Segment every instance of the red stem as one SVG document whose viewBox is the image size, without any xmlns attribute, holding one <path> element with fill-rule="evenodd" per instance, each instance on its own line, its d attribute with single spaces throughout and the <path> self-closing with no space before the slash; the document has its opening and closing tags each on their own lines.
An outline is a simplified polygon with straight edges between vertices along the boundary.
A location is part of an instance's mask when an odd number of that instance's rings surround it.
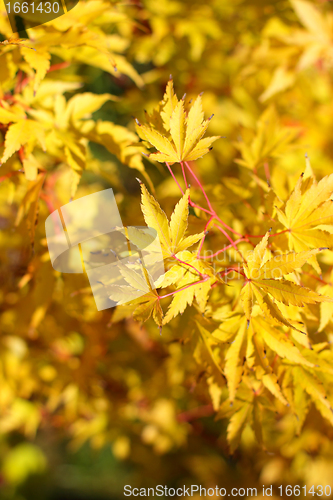
<svg viewBox="0 0 333 500">
<path fill-rule="evenodd" d="M 240 236 L 242 237 L 243 235 L 234 230 L 218 217 L 216 213 L 215 212 L 215 217 L 223 226 L 234 234 L 238 235 L 236 236 Z"/>
<path fill-rule="evenodd" d="M 205 240 L 206 234 L 207 229 L 210 223 L 213 218 L 213 216 L 211 216 L 209 220 L 207 222 L 204 229 L 204 233 L 205 233 L 200 243 L 199 250 L 198 248 L 197 256 L 195 257 L 199 258 L 202 248 L 203 245 Z"/>
<path fill-rule="evenodd" d="M 323 279 L 315 276 L 315 275 L 312 274 L 308 272 L 304 272 L 304 271 L 301 273 L 307 275 L 316 280 L 324 284 L 332 286 L 331 283 L 329 283 Z"/>
<path fill-rule="evenodd" d="M 181 187 L 173 173 L 173 172 L 170 166 L 167 162 L 165 162 L 169 171 L 171 174 L 173 178 L 180 190 L 182 194 L 183 196 L 184 194 L 184 192 Z"/>
<path fill-rule="evenodd" d="M 206 235 L 205 233 L 200 243 L 196 257 L 197 259 L 202 258 L 200 255 L 205 239 Z"/>
<path fill-rule="evenodd" d="M 229 245 L 224 247 L 213 254 L 209 256 L 197 256 L 198 259 L 210 259 L 217 256 L 218 255 L 223 252 L 224 252 L 234 246 L 233 244 L 231 244 Z M 246 240 L 242 238 L 241 238 L 233 242 L 236 245 L 241 242 Z"/>
<path fill-rule="evenodd" d="M 243 236 L 246 238 L 262 238 L 266 235 L 263 234 L 259 235 L 253 235 L 247 234 Z M 285 229 L 277 233 L 270 234 L 269 237 L 272 237 L 280 235 L 285 233 L 289 231 L 289 229 Z"/>
<path fill-rule="evenodd" d="M 171 256 L 176 259 L 179 262 L 191 268 L 203 278 L 207 276 L 208 275 L 204 275 L 197 269 L 192 265 L 180 259 L 174 254 Z"/>
<path fill-rule="evenodd" d="M 266 235 L 252 235 L 246 234 L 245 236 L 235 230 L 228 225 L 219 217 L 214 209 L 202 184 L 199 179 L 193 171 L 187 161 L 183 162 L 180 162 L 183 176 L 186 187 L 187 189 L 188 187 L 184 165 L 185 162 L 186 167 L 197 183 L 204 196 L 210 210 L 208 210 L 198 205 L 192 201 L 189 196 L 189 205 L 194 208 L 194 207 L 207 213 L 211 216 L 205 227 L 205 232 L 211 220 L 215 219 L 230 232 L 240 237 L 235 243 L 224 229 L 219 226 L 214 224 L 226 237 L 230 242 L 231 244 L 218 251 L 210 257 L 201 257 L 200 255 L 205 239 L 206 234 L 202 239 L 197 254 L 197 258 L 211 258 L 216 256 L 229 248 L 234 247 L 237 252 L 241 255 L 242 259 L 244 259 L 241 253 L 237 248 L 237 244 L 242 241 L 247 241 L 253 245 L 247 238 L 261 238 Z M 183 195 L 185 194 L 173 173 L 168 163 L 166 162 L 168 169 L 180 190 Z M 267 179 L 269 182 L 270 178 L 269 166 L 266 161 L 264 165 Z M 289 230 L 287 229 L 270 235 L 270 237 L 279 235 L 287 232 Z M 202 275 L 197 269 L 196 271 L 201 275 Z"/>
<path fill-rule="evenodd" d="M 267 161 L 265 161 L 264 164 L 264 168 L 266 177 L 268 184 L 269 186 L 270 184 L 270 174 L 269 165 Z"/>
<path fill-rule="evenodd" d="M 21 173 L 25 173 L 24 172 L 23 170 L 20 170 L 16 171 L 9 172 L 5 175 L 0 177 L 0 182 L 2 182 L 7 179 L 8 179 L 13 176 L 17 175 Z"/>
<path fill-rule="evenodd" d="M 64 69 L 70 66 L 71 63 L 68 61 L 66 61 L 61 63 L 55 64 L 51 66 L 50 67 L 47 72 L 49 73 L 50 72 L 62 69 Z"/>
<path fill-rule="evenodd" d="M 232 270 L 239 274 L 240 274 L 246 278 L 247 280 L 247 277 L 243 272 L 238 270 L 234 268 L 232 268 Z"/>
<path fill-rule="evenodd" d="M 235 269 L 231 268 L 226 270 L 222 273 L 223 272 L 219 273 L 223 276 L 226 276 L 230 273 L 235 271 Z"/>
<path fill-rule="evenodd" d="M 239 236 L 243 236 L 242 235 L 234 230 L 220 219 L 216 212 L 212 206 L 208 197 L 200 181 L 191 168 L 187 162 L 184 162 L 189 171 L 194 178 L 198 184 L 207 202 L 208 206 L 210 210 L 210 214 L 215 218 L 225 227 L 230 231 Z"/>
<path fill-rule="evenodd" d="M 221 231 L 226 237 L 230 242 L 233 247 L 235 248 L 236 252 L 238 252 L 241 256 L 243 260 L 245 260 L 238 248 L 236 244 L 226 232 L 223 228 L 220 227 L 215 224 L 214 223 L 214 227 L 215 227 Z"/>
<path fill-rule="evenodd" d="M 203 279 L 197 282 L 192 283 L 186 286 L 175 291 L 170 293 L 163 296 L 158 296 L 158 298 L 159 300 L 173 295 L 176 293 L 180 292 L 188 288 L 196 285 L 207 281 L 208 277 L 208 276 Z"/>
<path fill-rule="evenodd" d="M 184 162 L 187 168 L 196 181 L 203 194 L 205 198 L 209 208 L 211 212 L 211 215 L 215 214 L 215 212 L 204 189 L 200 181 L 187 162 L 186 161 Z"/>
<path fill-rule="evenodd" d="M 210 211 L 200 206 L 195 203 L 190 199 L 189 200 L 189 205 L 194 208 L 198 208 L 198 209 L 207 213 L 210 215 L 213 215 Z"/>
</svg>

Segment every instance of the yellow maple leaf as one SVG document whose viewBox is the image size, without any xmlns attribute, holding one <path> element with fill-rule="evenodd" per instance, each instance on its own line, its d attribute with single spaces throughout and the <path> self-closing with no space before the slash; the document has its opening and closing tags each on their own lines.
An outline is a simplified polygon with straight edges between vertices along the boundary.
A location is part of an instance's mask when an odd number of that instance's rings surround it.
<svg viewBox="0 0 333 500">
<path fill-rule="evenodd" d="M 299 350 L 286 336 L 271 325 L 263 318 L 259 316 L 255 316 L 251 322 L 252 328 L 256 333 L 258 333 L 266 345 L 280 357 L 284 358 L 292 363 L 312 367 L 315 365 L 309 361 L 303 356 Z"/>
<path fill-rule="evenodd" d="M 160 108 L 159 113 L 163 121 L 165 130 L 170 131 L 170 120 L 173 112 L 178 102 L 177 96 L 175 94 L 173 86 L 173 81 L 171 78 L 166 86 L 166 90 L 163 98 L 160 104 Z"/>
<path fill-rule="evenodd" d="M 37 178 L 38 170 L 41 166 L 34 156 L 31 153 L 27 158 L 23 159 L 23 165 L 25 173 L 26 179 L 32 181 L 33 181 Z"/>
<path fill-rule="evenodd" d="M 237 388 L 241 380 L 243 369 L 241 362 L 245 353 L 246 327 L 246 322 L 247 321 L 243 320 L 240 325 L 239 329 L 233 341 L 226 354 L 225 370 L 224 370 L 227 381 L 229 392 L 229 398 L 232 403 L 234 400 Z"/>
<path fill-rule="evenodd" d="M 277 301 L 287 305 L 294 305 L 302 308 L 305 304 L 313 304 L 319 302 L 333 302 L 332 298 L 323 296 L 308 288 L 296 284 L 283 278 L 285 276 L 300 268 L 312 257 L 322 250 L 322 248 L 306 251 L 299 253 L 290 252 L 285 254 L 277 255 L 268 260 L 264 261 L 264 256 L 266 252 L 269 234 L 269 231 L 258 245 L 251 251 L 247 257 L 247 261 L 244 265 L 244 271 L 247 279 L 241 292 L 241 301 L 248 323 L 252 315 L 252 309 L 255 297 L 264 315 L 280 323 L 298 330 L 291 321 L 287 321 L 277 306 L 271 299 L 269 295 Z"/>
<path fill-rule="evenodd" d="M 198 159 L 207 153 L 211 148 L 212 143 L 221 137 L 217 136 L 202 138 L 207 129 L 210 119 L 204 121 L 204 115 L 202 109 L 202 105 L 201 96 L 198 96 L 187 113 L 185 108 L 184 99 L 178 101 L 173 89 L 173 83 L 171 79 L 167 85 L 166 91 L 163 99 L 160 103 L 158 107 L 152 115 L 147 114 L 148 125 L 143 125 L 136 119 L 138 136 L 152 146 L 156 148 L 157 152 L 149 155 L 149 158 L 161 162 L 167 162 L 171 164 L 176 162 L 191 161 Z M 157 118 L 158 113 L 162 119 Z"/>
<path fill-rule="evenodd" d="M 306 391 L 321 414 L 325 418 L 333 425 L 333 409 L 327 397 L 325 388 L 319 379 L 316 378 L 313 373 L 308 373 L 308 371 L 301 367 L 294 368 L 294 377 L 296 384 L 298 384 Z"/>
<path fill-rule="evenodd" d="M 179 279 L 173 281 L 173 283 L 177 283 L 177 289 L 164 319 L 164 324 L 168 323 L 173 318 L 184 311 L 186 307 L 192 305 L 195 298 L 199 306 L 199 308 L 203 313 L 208 299 L 208 295 L 211 289 L 212 284 L 217 280 L 212 267 L 207 263 L 201 260 L 198 260 L 195 255 L 188 251 L 177 252 L 176 257 L 182 261 L 177 267 L 183 267 L 183 273 Z M 202 276 L 206 276 L 205 280 L 201 280 Z M 199 274 L 197 273 L 201 273 L 201 279 Z"/>
<path fill-rule="evenodd" d="M 118 99 L 110 94 L 103 94 L 97 95 L 90 92 L 85 93 L 77 94 L 70 98 L 67 104 L 65 113 L 61 117 L 64 124 L 64 128 L 68 126 L 69 120 L 75 121 L 84 118 L 90 117 L 92 113 L 100 109 L 102 105 L 106 102 L 110 100 L 116 100 Z"/>
<path fill-rule="evenodd" d="M 0 120 L 2 124 L 8 124 L 13 122 L 17 122 L 26 118 L 26 116 L 22 108 L 20 107 L 15 105 L 10 107 L 6 101 L 1 100 L 0 113 Z"/>
<path fill-rule="evenodd" d="M 230 448 L 230 452 L 233 453 L 237 447 L 239 443 L 243 430 L 248 420 L 252 410 L 252 404 L 246 402 L 238 411 L 234 413 L 230 419 L 227 429 L 227 438 Z"/>
<path fill-rule="evenodd" d="M 323 247 L 333 247 L 333 235 L 328 231 L 329 227 L 333 222 L 333 204 L 330 198 L 333 191 L 333 174 L 325 177 L 318 183 L 311 177 L 305 178 L 301 176 L 283 210 L 276 207 L 277 213 L 279 220 L 287 230 L 288 241 L 290 250 L 294 250 L 300 252 L 308 250 L 308 248 Z M 309 262 L 319 274 L 321 271 L 315 256 L 311 256 Z"/>
<path fill-rule="evenodd" d="M 239 141 L 235 143 L 236 148 L 241 152 L 242 159 L 235 159 L 237 163 L 249 169 L 254 170 L 261 166 L 265 161 L 277 158 L 286 152 L 295 139 L 298 131 L 289 127 L 281 126 L 279 117 L 274 105 L 270 105 L 261 115 L 256 125 L 256 131 L 253 135 L 252 141 L 249 145 L 247 141 Z M 278 69 L 277 74 L 279 85 L 283 85 L 283 81 Z"/>
<path fill-rule="evenodd" d="M 188 220 L 188 210 L 189 194 L 189 190 L 187 190 L 186 193 L 178 203 L 175 208 L 171 216 L 170 223 L 170 229 L 173 248 L 177 249 L 179 244 L 184 237 L 187 228 Z"/>
<path fill-rule="evenodd" d="M 170 221 L 170 228 L 166 215 L 156 200 L 147 190 L 143 183 L 141 184 L 142 196 L 142 209 L 146 224 L 156 230 L 161 244 L 164 257 L 168 257 L 173 256 L 179 252 L 184 250 L 199 241 L 204 236 L 204 232 L 184 238 L 186 230 L 189 212 L 188 208 L 189 190 L 187 190 L 183 197 L 176 206 Z"/>
<path fill-rule="evenodd" d="M 316 8 L 316 6 L 307 1 L 303 0 L 291 0 L 291 3 L 295 11 L 301 22 L 308 31 L 315 36 L 318 41 L 324 43 L 328 43 L 331 38 L 331 33 L 330 26 L 327 19 L 320 13 L 319 9 Z"/>
<path fill-rule="evenodd" d="M 333 318 L 333 308 L 332 303 L 328 303 L 324 302 L 320 304 L 320 319 L 319 332 L 323 331 L 325 328 Z M 325 285 L 320 289 L 321 293 L 330 297 L 333 298 L 333 286 L 329 283 Z M 333 273 L 331 273 L 331 283 L 332 281 L 332 277 Z"/>
<path fill-rule="evenodd" d="M 152 314 L 155 321 L 160 328 L 162 327 L 163 316 L 163 312 L 160 304 L 159 297 L 155 289 L 153 289 L 151 284 L 153 281 L 146 268 L 142 264 L 140 273 L 130 267 L 118 262 L 120 273 L 128 284 L 128 286 L 124 285 L 113 285 L 108 289 L 110 294 L 109 296 L 111 300 L 117 302 L 121 305 L 128 304 L 135 307 L 133 312 L 133 316 L 137 321 L 144 322 L 148 320 Z M 137 291 L 141 291 L 143 295 L 139 297 L 137 295 Z"/>
<path fill-rule="evenodd" d="M 47 49 L 43 49 L 39 48 L 38 51 L 33 50 L 33 51 L 27 48 L 23 47 L 21 51 L 24 58 L 31 67 L 36 71 L 34 81 L 34 93 L 36 93 L 40 83 L 44 78 L 46 74 L 50 67 L 51 54 L 49 53 Z"/>
<path fill-rule="evenodd" d="M 42 125 L 36 121 L 28 119 L 26 119 L 10 125 L 7 131 L 5 139 L 5 148 L 1 160 L 1 164 L 6 162 L 9 158 L 23 146 L 26 146 L 26 154 L 29 155 L 32 151 L 35 145 L 38 143 L 42 146 L 43 150 L 46 150 L 44 129 Z"/>
</svg>

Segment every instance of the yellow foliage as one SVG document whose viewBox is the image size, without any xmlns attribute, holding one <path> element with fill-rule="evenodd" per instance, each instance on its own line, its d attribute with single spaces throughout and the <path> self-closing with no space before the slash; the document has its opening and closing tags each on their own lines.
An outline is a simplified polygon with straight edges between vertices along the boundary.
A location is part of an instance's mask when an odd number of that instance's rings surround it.
<svg viewBox="0 0 333 500">
<path fill-rule="evenodd" d="M 89 0 L 47 23 L 32 28 L 25 17 L 13 35 L 3 4 L 0 8 L 0 398 L 0 478 L 6 480 L 6 498 L 14 498 L 14 489 L 31 475 L 45 473 L 48 457 L 40 450 L 43 433 L 66 436 L 73 451 L 88 443 L 93 449 L 107 447 L 118 461 L 139 465 L 161 482 L 170 482 L 176 467 L 185 473 L 180 479 L 209 487 L 225 477 L 231 487 L 237 484 L 228 454 L 234 454 L 242 484 L 280 483 L 313 485 L 327 480 L 332 463 L 333 383 L 333 272 L 333 156 L 331 132 L 333 124 L 333 17 L 331 3 L 296 0 L 277 2 L 158 0 L 139 2 Z M 118 265 L 126 285 L 113 288 L 112 299 L 126 303 L 113 310 L 97 311 L 86 274 L 61 273 L 53 269 L 46 246 L 45 219 L 63 204 L 112 187 L 121 216 L 131 240 L 142 243 L 144 236 L 137 227 L 145 224 L 157 232 L 163 253 L 165 274 L 154 282 L 145 267 L 141 274 Z"/>
</svg>

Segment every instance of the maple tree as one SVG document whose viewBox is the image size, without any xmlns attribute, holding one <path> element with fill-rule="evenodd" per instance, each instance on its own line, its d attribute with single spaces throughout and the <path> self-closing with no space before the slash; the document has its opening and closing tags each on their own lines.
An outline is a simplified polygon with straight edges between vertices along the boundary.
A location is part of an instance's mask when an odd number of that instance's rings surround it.
<svg viewBox="0 0 333 500">
<path fill-rule="evenodd" d="M 52 459 L 38 439 L 51 429 L 65 433 L 73 451 L 87 443 L 94 448 L 112 447 L 114 456 L 149 469 L 157 456 L 156 481 L 170 481 L 175 462 L 204 484 L 218 483 L 222 473 L 233 481 L 280 484 L 285 477 L 293 484 L 329 484 L 332 457 L 333 416 L 332 365 L 333 260 L 332 95 L 333 18 L 330 3 L 295 0 L 279 2 L 202 2 L 177 1 L 114 2 L 90 0 L 60 17 L 33 29 L 25 19 L 26 37 L 15 38 L 5 15 L 0 16 L 0 196 L 1 254 L 0 421 L 1 477 L 9 499 L 29 474 L 44 470 Z M 45 236 L 45 221 L 49 214 L 71 200 L 112 186 L 122 218 L 128 229 L 145 224 L 158 232 L 166 274 L 152 285 L 147 272 L 143 279 L 123 268 L 126 287 L 113 288 L 113 299 L 128 298 L 128 303 L 111 311 L 97 311 L 86 275 L 63 274 L 51 268 Z M 243 469 L 237 479 L 225 458 L 232 454 Z M 130 302 L 132 287 L 149 292 Z M 11 438 L 19 435 L 23 442 L 13 444 Z"/>
</svg>

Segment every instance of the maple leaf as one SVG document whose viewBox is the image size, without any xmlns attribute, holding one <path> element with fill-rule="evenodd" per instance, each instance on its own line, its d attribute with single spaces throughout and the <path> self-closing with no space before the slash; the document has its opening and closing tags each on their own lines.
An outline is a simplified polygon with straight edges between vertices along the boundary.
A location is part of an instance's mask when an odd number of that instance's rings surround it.
<svg viewBox="0 0 333 500">
<path fill-rule="evenodd" d="M 200 334 L 200 336 L 212 365 L 220 375 L 225 381 L 225 378 L 221 364 L 220 360 L 219 360 L 215 350 L 214 351 L 214 346 L 216 343 L 215 339 L 211 336 L 209 332 L 197 321 L 196 323 Z"/>
<path fill-rule="evenodd" d="M 294 395 L 293 408 L 295 412 L 296 418 L 296 434 L 299 435 L 310 407 L 310 401 L 307 395 L 302 386 L 298 384 L 294 378 L 295 383 L 294 390 Z"/>
<path fill-rule="evenodd" d="M 32 181 L 36 179 L 38 172 L 38 170 L 41 166 L 34 156 L 31 153 L 27 158 L 23 159 L 23 164 L 25 175 L 27 180 L 31 180 Z"/>
<path fill-rule="evenodd" d="M 240 325 L 239 329 L 233 341 L 226 354 L 225 371 L 225 375 L 227 379 L 229 392 L 229 398 L 231 402 L 233 402 L 236 394 L 236 390 L 241 380 L 243 369 L 241 362 L 244 356 L 245 352 L 246 342 L 246 321 L 242 321 Z"/>
<path fill-rule="evenodd" d="M 284 325 L 289 326 L 298 330 L 292 322 L 285 319 L 278 307 L 269 296 L 270 295 L 276 300 L 286 305 L 293 305 L 302 307 L 306 304 L 313 304 L 319 302 L 333 302 L 332 298 L 323 296 L 308 288 L 296 284 L 283 278 L 285 276 L 300 268 L 312 257 L 322 250 L 322 248 L 296 253 L 292 252 L 275 256 L 268 260 L 264 261 L 264 256 L 266 252 L 269 235 L 268 231 L 265 236 L 252 251 L 248 254 L 246 263 L 244 263 L 244 271 L 247 279 L 241 291 L 241 300 L 246 317 L 249 323 L 255 298 L 264 314 L 264 315 Z"/>
<path fill-rule="evenodd" d="M 178 101 L 177 97 L 174 92 L 172 79 L 167 84 L 166 92 L 163 99 L 152 116 L 147 114 L 148 124 L 144 126 L 136 119 L 136 128 L 139 136 L 145 141 L 157 149 L 157 153 L 150 154 L 148 158 L 161 162 L 167 162 L 171 164 L 177 162 L 192 161 L 201 157 L 209 151 L 213 142 L 221 137 L 215 136 L 202 139 L 209 125 L 210 119 L 204 121 L 204 115 L 202 109 L 202 102 L 200 94 L 196 99 L 187 114 L 185 107 L 184 100 Z M 163 120 L 158 120 L 155 115 L 159 113 Z"/>
<path fill-rule="evenodd" d="M 133 316 L 137 321 L 144 322 L 148 320 L 152 314 L 155 321 L 160 328 L 162 327 L 163 313 L 157 292 L 152 287 L 153 280 L 146 268 L 141 264 L 141 272 L 139 272 L 134 269 L 118 261 L 118 266 L 121 274 L 129 286 L 113 284 L 107 288 L 110 294 L 109 298 L 120 305 L 128 304 L 135 307 L 133 312 Z M 138 298 L 138 292 L 142 294 Z"/>
<path fill-rule="evenodd" d="M 157 292 L 153 290 L 140 299 L 137 303 L 133 314 L 134 319 L 143 323 L 147 321 L 152 314 L 155 322 L 161 330 L 163 322 L 163 313 Z"/>
<path fill-rule="evenodd" d="M 34 93 L 36 93 L 40 83 L 44 78 L 46 74 L 50 67 L 51 54 L 48 51 L 45 47 L 36 51 L 32 51 L 22 47 L 21 51 L 24 58 L 31 67 L 36 71 L 34 81 Z"/>
<path fill-rule="evenodd" d="M 333 190 L 333 174 L 325 177 L 317 183 L 312 176 L 306 178 L 302 175 L 299 179 L 292 194 L 286 203 L 283 210 L 276 207 L 279 220 L 288 230 L 287 233 L 290 250 L 294 250 L 297 252 L 305 251 L 309 248 L 320 247 L 327 247 L 331 248 L 333 245 L 333 236 L 329 231 L 329 227 L 333 222 L 333 203 L 331 197 Z M 309 262 L 320 275 L 321 271 L 315 256 L 311 256 Z"/>
<path fill-rule="evenodd" d="M 306 29 L 298 32 L 298 44 L 303 47 L 303 51 L 296 66 L 298 71 L 308 68 L 319 60 L 330 60 L 331 56 L 331 43 L 332 39 L 331 22 L 331 18 L 329 14 L 324 15 L 315 5 L 305 0 L 291 0 L 291 4 L 300 21 Z M 287 43 L 293 43 L 291 37 L 285 36 L 284 38 Z"/>
<path fill-rule="evenodd" d="M 235 159 L 237 163 L 251 170 L 257 169 L 263 162 L 281 156 L 295 139 L 297 132 L 290 127 L 281 127 L 275 107 L 271 104 L 263 113 L 260 117 L 256 125 L 256 132 L 250 144 L 244 141 L 239 141 L 235 143 L 236 148 L 242 153 L 242 159 Z M 278 69 L 277 74 L 277 83 L 281 85 L 283 78 Z"/>
<path fill-rule="evenodd" d="M 288 403 L 288 402 L 281 392 L 281 389 L 278 383 L 276 375 L 273 373 L 270 373 L 263 375 L 261 381 L 262 379 L 263 384 L 269 391 L 270 392 L 285 405 L 289 404 Z"/>
<path fill-rule="evenodd" d="M 61 121 L 62 128 L 67 128 L 70 121 L 74 122 L 83 118 L 90 118 L 92 113 L 100 109 L 103 104 L 110 100 L 114 101 L 118 99 L 110 94 L 104 94 L 96 95 L 89 92 L 84 92 L 86 93 L 77 94 L 70 98 L 66 104 L 66 108 L 64 113 L 59 117 Z"/>
<path fill-rule="evenodd" d="M 145 173 L 144 166 L 142 162 L 142 146 L 138 144 L 138 139 L 137 135 L 126 128 L 108 121 L 103 121 L 99 120 L 96 122 L 92 120 L 82 121 L 74 120 L 78 116 L 82 117 L 81 113 L 81 109 L 90 112 L 96 109 L 97 103 L 105 102 L 111 97 L 108 93 L 103 96 L 96 96 L 90 102 L 89 106 L 82 106 L 80 99 L 73 101 L 71 119 L 75 121 L 75 127 L 79 134 L 83 135 L 87 139 L 104 146 L 108 151 L 116 156 L 122 163 L 138 170 L 146 177 L 149 183 L 149 179 Z"/>
<path fill-rule="evenodd" d="M 325 388 L 318 378 L 314 376 L 314 374 L 309 372 L 301 367 L 295 367 L 293 371 L 295 385 L 300 385 L 307 394 L 308 394 L 319 411 L 332 425 L 333 423 L 333 410 L 332 406 L 328 400 Z"/>
<path fill-rule="evenodd" d="M 9 106 L 7 102 L 1 100 L 0 115 L 0 119 L 2 124 L 8 124 L 13 122 L 17 122 L 26 118 L 26 115 L 21 107 L 17 106 L 18 105 Z"/>
<path fill-rule="evenodd" d="M 10 157 L 24 145 L 26 148 L 26 154 L 29 155 L 37 143 L 39 143 L 45 152 L 46 147 L 45 142 L 45 135 L 43 126 L 39 122 L 28 119 L 24 119 L 10 125 L 6 134 L 5 143 L 5 148 L 1 160 L 1 164 L 5 163 Z"/>
<path fill-rule="evenodd" d="M 24 217 L 26 217 L 28 230 L 30 235 L 30 240 L 32 248 L 34 248 L 34 240 L 37 222 L 38 218 L 39 204 L 39 197 L 42 186 L 45 179 L 45 174 L 39 174 L 35 179 L 28 182 L 28 188 L 19 208 L 16 218 L 15 223 L 16 227 L 20 224 Z"/>
<path fill-rule="evenodd" d="M 332 303 L 324 302 L 320 304 L 320 322 L 318 331 L 320 332 L 324 330 L 325 328 L 333 318 L 333 308 Z M 331 284 L 327 284 L 322 287 L 321 287 L 320 291 L 321 293 L 330 297 L 333 298 L 333 287 Z"/>
<path fill-rule="evenodd" d="M 210 290 L 213 283 L 217 281 L 213 268 L 209 264 L 197 259 L 196 256 L 188 251 L 177 252 L 176 256 L 183 262 L 177 266 L 183 268 L 183 273 L 180 279 L 174 281 L 178 287 L 169 307 L 164 319 L 164 324 L 168 323 L 171 319 L 184 312 L 187 306 L 191 306 L 195 298 L 201 311 L 204 312 Z M 201 276 L 205 276 L 204 280 Z M 187 263 L 189 267 L 186 266 Z"/>
<path fill-rule="evenodd" d="M 257 316 L 252 319 L 251 324 L 252 330 L 261 337 L 265 344 L 282 359 L 285 359 L 294 364 L 307 366 L 310 367 L 314 367 L 314 364 L 306 359 L 292 341 L 287 338 L 285 334 L 281 332 L 273 326 L 267 323 L 265 319 L 260 316 Z"/>
<path fill-rule="evenodd" d="M 272 395 L 285 405 L 287 405 L 287 401 L 282 393 L 280 384 L 278 378 L 269 362 L 266 352 L 263 340 L 256 332 L 251 324 L 248 335 L 247 356 L 247 364 L 253 369 L 255 369 L 256 375 L 256 379 L 261 382 L 261 390 L 267 389 Z M 253 360 L 253 364 L 248 362 L 248 360 L 252 354 Z"/>
<path fill-rule="evenodd" d="M 185 233 L 187 228 L 189 211 L 188 207 L 189 193 L 188 189 L 176 206 L 170 221 L 170 226 L 166 215 L 156 200 L 147 190 L 143 183 L 141 184 L 142 198 L 141 206 L 147 226 L 151 227 L 156 230 L 161 244 L 164 257 L 171 257 L 198 242 L 205 235 L 202 233 L 185 237 Z"/>
<path fill-rule="evenodd" d="M 248 421 L 249 416 L 251 415 L 252 409 L 252 404 L 245 402 L 241 408 L 231 416 L 227 429 L 227 438 L 230 448 L 230 452 L 233 453 L 237 447 L 239 443 L 243 430 Z"/>
</svg>

